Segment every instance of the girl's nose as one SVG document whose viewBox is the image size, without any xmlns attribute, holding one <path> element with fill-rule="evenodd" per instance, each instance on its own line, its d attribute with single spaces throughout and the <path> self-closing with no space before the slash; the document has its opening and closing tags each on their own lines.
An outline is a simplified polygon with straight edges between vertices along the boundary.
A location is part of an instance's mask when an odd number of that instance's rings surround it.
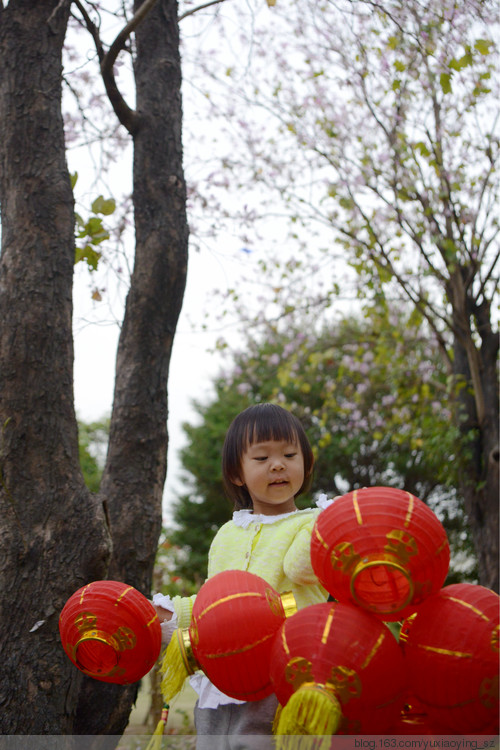
<svg viewBox="0 0 500 750">
<path fill-rule="evenodd" d="M 271 468 L 273 471 L 278 470 L 280 470 L 284 468 L 284 463 L 281 458 L 277 457 L 272 460 L 271 464 Z"/>
</svg>

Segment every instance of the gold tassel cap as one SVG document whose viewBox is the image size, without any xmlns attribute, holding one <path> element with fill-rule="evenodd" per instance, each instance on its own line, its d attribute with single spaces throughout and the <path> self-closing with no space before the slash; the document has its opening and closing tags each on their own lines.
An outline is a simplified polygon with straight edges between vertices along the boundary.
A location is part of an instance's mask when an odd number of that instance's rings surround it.
<svg viewBox="0 0 500 750">
<path fill-rule="evenodd" d="M 341 705 L 336 696 L 334 691 L 330 686 L 313 683 L 304 683 L 292 695 L 286 705 L 282 707 L 277 718 L 276 743 L 278 750 L 286 750 L 291 745 L 299 750 L 301 746 L 300 740 L 295 739 L 291 740 L 287 735 L 305 735 L 318 737 L 316 746 L 321 750 L 328 750 L 331 741 L 330 736 L 336 733 L 342 719 Z"/>
<path fill-rule="evenodd" d="M 171 702 L 172 698 L 180 691 L 186 678 L 194 673 L 199 667 L 192 651 L 189 633 L 189 629 L 176 629 L 165 652 L 160 672 L 164 675 L 161 682 L 161 689 L 164 700 L 167 703 Z"/>
</svg>

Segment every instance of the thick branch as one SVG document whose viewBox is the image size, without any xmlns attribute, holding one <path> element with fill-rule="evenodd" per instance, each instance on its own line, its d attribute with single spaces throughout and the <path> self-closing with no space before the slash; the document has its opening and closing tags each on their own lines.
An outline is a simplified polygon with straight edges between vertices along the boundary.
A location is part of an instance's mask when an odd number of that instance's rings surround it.
<svg viewBox="0 0 500 750">
<path fill-rule="evenodd" d="M 119 90 L 116 81 L 114 73 L 114 64 L 119 54 L 124 48 L 130 36 L 151 10 L 155 4 L 157 0 L 145 0 L 133 17 L 119 33 L 101 61 L 101 72 L 106 91 L 115 112 L 120 122 L 128 131 L 132 135 L 136 134 L 139 124 L 139 118 L 137 112 L 129 107 Z"/>
</svg>

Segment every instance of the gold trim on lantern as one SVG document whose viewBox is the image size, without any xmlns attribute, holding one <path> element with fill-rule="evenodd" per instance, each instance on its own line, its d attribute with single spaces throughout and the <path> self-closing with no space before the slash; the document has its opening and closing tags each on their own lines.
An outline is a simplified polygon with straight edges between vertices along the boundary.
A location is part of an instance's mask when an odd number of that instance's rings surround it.
<svg viewBox="0 0 500 750">
<path fill-rule="evenodd" d="M 479 616 L 487 622 L 489 622 L 489 618 L 480 610 L 474 606 L 470 603 L 457 598 L 451 596 L 447 596 L 446 598 L 463 606 L 470 609 Z"/>
<path fill-rule="evenodd" d="M 386 552 L 395 556 L 400 563 L 407 564 L 410 558 L 418 553 L 418 547 L 414 537 L 407 532 L 400 529 L 393 529 L 386 534 L 387 543 L 384 548 Z"/>
<path fill-rule="evenodd" d="M 312 672 L 312 663 L 304 657 L 293 657 L 288 662 L 285 669 L 285 678 L 287 682 L 293 686 L 293 690 L 296 691 L 302 684 L 314 684 L 314 678 Z"/>
<path fill-rule="evenodd" d="M 253 592 L 240 592 L 233 594 L 229 595 L 209 604 L 204 610 L 197 615 L 196 619 L 199 621 L 203 616 L 216 607 L 229 601 L 242 598 L 262 598 L 263 594 L 260 592 Z"/>
<path fill-rule="evenodd" d="M 423 650 L 432 652 L 447 656 L 452 656 L 460 658 L 473 658 L 473 654 L 468 652 L 463 652 L 450 650 L 428 645 L 422 644 L 417 644 L 419 648 Z"/>
<path fill-rule="evenodd" d="M 276 633 L 272 632 L 257 640 L 251 643 L 246 644 L 241 648 L 223 652 L 223 653 L 204 654 L 204 658 L 209 659 L 215 659 L 227 657 L 246 652 L 265 642 L 271 638 L 275 638 L 275 634 Z"/>
<path fill-rule="evenodd" d="M 414 593 L 414 584 L 408 572 L 404 567 L 389 556 L 382 555 L 379 559 L 373 560 L 367 560 L 365 559 L 358 563 L 352 575 L 350 583 L 350 588 L 351 594 L 355 602 L 362 607 L 367 608 L 380 614 L 391 614 L 399 611 L 405 608 L 412 600 Z M 409 592 L 407 596 L 397 608 L 382 609 L 372 606 L 358 595 L 355 587 L 355 583 L 358 576 L 367 569 L 380 566 L 390 567 L 402 574 L 409 584 Z"/>
<path fill-rule="evenodd" d="M 326 620 L 324 629 L 321 640 L 322 644 L 326 644 L 330 631 L 332 623 L 333 618 L 335 613 L 335 608 L 333 605 L 330 609 Z"/>
<path fill-rule="evenodd" d="M 358 491 L 356 490 L 355 489 L 353 496 L 353 505 L 358 525 L 363 525 L 363 521 L 362 517 L 357 498 Z"/>
<path fill-rule="evenodd" d="M 177 628 L 177 639 L 184 664 L 189 675 L 192 675 L 199 667 L 193 652 L 190 637 L 189 628 Z"/>
<path fill-rule="evenodd" d="M 127 595 L 129 591 L 133 590 L 133 586 L 129 586 L 129 587 L 123 590 L 114 603 L 115 606 L 118 606 L 122 599 Z"/>
<path fill-rule="evenodd" d="M 71 647 L 72 655 L 74 661 L 80 669 L 90 676 L 111 676 L 117 668 L 119 659 L 118 654 L 120 648 L 114 637 L 103 631 L 95 629 L 86 631 L 75 644 Z M 111 670 L 105 673 L 98 671 L 94 672 L 87 668 L 78 658 L 78 649 L 81 644 L 89 640 L 101 642 L 111 647 L 115 653 L 116 657 L 116 663 Z"/>
<path fill-rule="evenodd" d="M 294 595 L 291 591 L 287 591 L 280 595 L 281 603 L 282 604 L 285 618 L 289 617 L 296 613 L 298 608 Z"/>
<path fill-rule="evenodd" d="M 494 652 L 498 653 L 499 651 L 499 632 L 500 626 L 497 624 L 493 630 L 492 630 L 490 642 L 491 647 Z"/>
<path fill-rule="evenodd" d="M 351 542 L 344 541 L 336 545 L 332 551 L 330 558 L 331 564 L 334 570 L 340 569 L 343 574 L 347 573 L 361 561 L 361 557 L 355 550 Z"/>
<path fill-rule="evenodd" d="M 90 588 L 91 584 L 87 584 L 83 589 L 80 596 L 80 599 L 79 603 L 82 604 L 83 602 L 84 597 L 88 589 Z"/>
<path fill-rule="evenodd" d="M 407 631 L 401 628 L 399 636 L 399 641 L 403 643 L 407 643 L 409 636 L 409 630 L 414 621 L 417 616 L 418 612 L 414 612 L 406 618 Z"/>
<path fill-rule="evenodd" d="M 287 655 L 290 655 L 290 650 L 286 640 L 285 626 L 280 628 L 281 632 L 281 636 L 282 644 L 284 650 Z"/>
<path fill-rule="evenodd" d="M 94 630 L 89 630 L 84 633 L 75 644 L 74 648 L 76 653 L 79 645 L 85 641 L 89 640 L 93 640 L 101 642 L 106 644 L 112 647 L 115 651 L 120 650 L 119 645 L 115 638 L 104 631 L 93 629 Z"/>
<path fill-rule="evenodd" d="M 323 538 L 318 529 L 317 524 L 315 524 L 314 529 L 313 529 L 316 536 L 321 545 L 327 550 L 329 549 L 329 546 Z"/>
<path fill-rule="evenodd" d="M 413 512 L 414 506 L 414 502 L 415 498 L 412 494 L 408 492 L 409 503 L 407 512 L 406 517 L 404 523 L 405 527 L 408 527 L 410 523 Z"/>
<path fill-rule="evenodd" d="M 356 670 L 343 665 L 336 665 L 331 668 L 330 678 L 326 684 L 339 698 L 344 705 L 352 698 L 359 698 L 362 693 L 362 682 Z"/>
<path fill-rule="evenodd" d="M 382 632 L 362 665 L 361 669 L 365 669 L 369 664 L 373 658 L 383 642 L 386 634 Z"/>
</svg>

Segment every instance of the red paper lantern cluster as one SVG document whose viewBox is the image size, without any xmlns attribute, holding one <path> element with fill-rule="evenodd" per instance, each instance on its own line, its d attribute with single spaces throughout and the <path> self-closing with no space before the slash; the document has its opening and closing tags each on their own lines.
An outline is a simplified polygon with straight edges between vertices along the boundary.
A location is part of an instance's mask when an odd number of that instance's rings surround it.
<svg viewBox="0 0 500 750">
<path fill-rule="evenodd" d="M 310 606 L 298 612 L 285 621 L 275 639 L 271 659 L 270 673 L 275 692 L 285 712 L 294 693 L 297 698 L 292 705 L 292 715 L 286 720 L 282 734 L 297 733 L 323 734 L 325 726 L 321 725 L 329 711 L 333 719 L 329 725 L 329 734 L 385 733 L 397 719 L 406 686 L 406 678 L 402 653 L 394 636 L 380 620 L 358 607 L 340 603 L 324 603 Z M 321 706 L 317 699 L 321 695 Z M 303 729 L 299 732 L 296 724 Z"/>
<path fill-rule="evenodd" d="M 499 610 L 500 599 L 496 593 L 479 585 L 462 583 L 450 585 L 426 600 L 411 617 L 403 623 L 400 637 L 412 690 L 424 708 L 435 731 L 442 733 L 476 733 L 482 731 L 497 733 L 499 721 Z"/>
<path fill-rule="evenodd" d="M 130 684 L 139 680 L 152 668 L 159 655 L 161 647 L 161 628 L 155 609 L 147 599 L 133 587 L 117 581 L 95 581 L 79 589 L 69 598 L 60 614 L 59 629 L 63 647 L 73 664 L 85 674 L 101 681 L 123 684 Z"/>
<path fill-rule="evenodd" d="M 420 500 L 408 492 L 388 487 L 372 487 L 351 492 L 339 498 L 319 515 L 314 526 L 311 542 L 311 557 L 313 568 L 319 580 L 332 596 L 340 601 L 355 604 L 388 621 L 400 620 L 415 610 L 424 599 L 442 587 L 449 568 L 449 547 L 445 530 L 436 515 Z"/>
</svg>

